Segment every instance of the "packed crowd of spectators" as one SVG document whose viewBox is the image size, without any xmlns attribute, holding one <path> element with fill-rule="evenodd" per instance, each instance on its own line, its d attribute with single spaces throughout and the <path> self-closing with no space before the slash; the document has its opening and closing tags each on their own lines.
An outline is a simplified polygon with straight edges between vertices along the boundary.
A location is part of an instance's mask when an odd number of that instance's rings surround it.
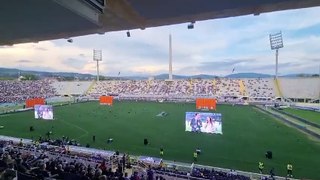
<svg viewBox="0 0 320 180">
<path fill-rule="evenodd" d="M 202 179 L 225 180 L 249 180 L 250 178 L 242 175 L 238 175 L 236 171 L 225 172 L 193 167 L 191 173 L 175 170 L 169 170 L 163 167 L 144 167 L 142 171 L 133 171 L 129 175 L 125 168 L 132 168 L 121 157 L 114 162 L 119 162 L 115 165 L 110 164 L 106 159 L 99 161 L 93 162 L 81 157 L 81 155 L 75 156 L 69 156 L 59 153 L 55 153 L 45 148 L 33 145 L 17 144 L 5 141 L 0 141 L 0 179 L 12 179 L 16 177 L 20 180 L 39 179 L 44 179 L 48 178 L 72 180 L 76 179 L 83 180 L 104 180 L 108 179 L 125 180 L 149 180 L 158 179 L 162 180 L 175 178 L 176 179 Z"/>
<path fill-rule="evenodd" d="M 238 175 L 236 171 L 232 170 L 229 171 L 231 172 L 227 172 L 217 171 L 213 169 L 209 170 L 210 169 L 200 168 L 193 168 L 191 174 L 192 176 L 206 179 L 223 180 L 250 180 L 250 178 L 246 176 L 240 175 Z"/>
<path fill-rule="evenodd" d="M 204 79 L 182 80 L 174 80 L 170 82 L 162 80 L 134 80 L 112 81 L 103 81 L 99 82 L 91 89 L 90 94 L 116 94 L 124 96 L 133 95 L 142 95 L 169 96 L 216 96 L 233 97 L 237 97 L 241 96 L 240 83 L 241 79 L 218 78 L 216 79 Z M 252 79 L 244 81 L 245 90 L 249 92 L 248 96 L 269 97 L 274 97 L 273 88 L 272 84 L 270 80 Z"/>
<path fill-rule="evenodd" d="M 250 180 L 249 176 L 240 175 L 234 170 L 230 170 L 229 172 L 217 171 L 219 170 L 201 168 L 193 167 L 191 170 L 191 174 L 190 172 L 175 170 L 171 170 L 164 168 L 160 168 L 154 169 L 154 171 L 156 175 L 164 175 L 170 177 L 174 177 L 174 179 L 201 179 L 220 180 Z"/>
<path fill-rule="evenodd" d="M 226 102 L 230 101 L 236 97 L 240 97 L 244 95 L 251 97 L 275 97 L 272 79 L 243 79 L 217 78 L 215 79 L 191 79 L 167 81 L 161 80 L 121 80 L 101 81 L 96 83 L 89 91 L 89 95 L 93 96 L 106 95 L 108 94 L 117 95 L 124 97 L 142 96 L 169 97 L 181 97 L 187 99 L 188 97 L 211 96 L 221 97 L 222 101 Z M 89 81 L 83 82 L 62 82 L 45 79 L 44 80 L 30 81 L 0 81 L 0 103 L 13 103 L 22 102 L 29 98 L 38 97 L 46 98 L 66 94 L 77 94 L 81 95 L 86 92 L 91 84 Z M 244 87 L 240 88 L 240 83 L 243 83 Z"/>
<path fill-rule="evenodd" d="M 57 179 L 76 180 L 95 180 L 118 179 L 128 180 L 153 179 L 153 173 L 148 173 L 144 178 L 137 172 L 133 172 L 130 176 L 126 173 L 125 173 L 121 163 L 115 168 L 109 164 L 104 160 L 97 163 L 93 163 L 79 158 L 75 159 L 65 156 L 61 156 L 61 154 L 55 154 L 35 146 L 30 146 L 26 147 L 21 145 L 17 146 L 7 142 L 1 141 L 0 144 L 1 148 L 0 157 L 0 179 L 12 179 L 16 177 L 20 180 L 41 179 L 52 178 Z M 152 178 L 148 177 L 152 174 Z"/>
<path fill-rule="evenodd" d="M 217 94 L 226 95 L 238 95 L 237 93 L 239 88 L 237 87 L 239 86 L 236 81 L 231 79 L 215 80 L 208 80 L 197 79 L 193 80 L 175 80 L 170 82 L 162 80 L 154 80 L 150 81 L 140 80 L 113 81 L 102 81 L 97 83 L 95 87 L 91 91 L 92 94 L 96 94 L 98 93 L 102 94 L 113 93 L 124 95 L 159 95 L 164 96 L 169 95 L 173 95 L 177 96 L 182 95 L 213 95 Z"/>
<path fill-rule="evenodd" d="M 22 102 L 29 98 L 41 97 L 44 98 L 50 97 L 54 96 L 55 92 L 55 91 L 50 84 L 53 81 L 46 79 L 42 80 L 30 81 L 19 81 L 13 80 L 15 81 L 8 80 L 0 81 L 0 103 L 17 103 Z"/>
<path fill-rule="evenodd" d="M 264 79 L 259 78 L 255 79 L 246 79 L 244 80 L 246 87 L 246 88 L 248 92 L 248 96 L 253 97 L 275 97 L 274 89 L 273 87 L 273 83 L 272 79 Z"/>
</svg>

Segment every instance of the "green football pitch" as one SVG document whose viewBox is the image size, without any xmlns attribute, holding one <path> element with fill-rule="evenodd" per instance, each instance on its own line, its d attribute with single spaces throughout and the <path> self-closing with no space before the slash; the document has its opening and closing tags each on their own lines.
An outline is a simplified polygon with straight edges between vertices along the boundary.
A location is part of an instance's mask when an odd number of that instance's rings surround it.
<svg viewBox="0 0 320 180">
<path fill-rule="evenodd" d="M 320 125 L 320 112 L 318 112 L 306 110 L 296 109 L 288 108 L 283 110 L 286 112 L 291 113 L 291 114 L 305 119 L 311 122 L 313 122 Z"/>
<path fill-rule="evenodd" d="M 0 131 L 2 135 L 29 138 L 42 136 L 52 129 L 54 137 L 67 136 L 79 140 L 81 144 L 89 143 L 91 147 L 101 148 L 109 150 L 117 150 L 136 155 L 145 155 L 159 157 L 159 148 L 164 147 L 164 159 L 191 163 L 193 159 L 193 153 L 198 146 L 203 152 L 199 157 L 197 163 L 207 165 L 257 172 L 259 161 L 265 162 L 265 172 L 274 167 L 276 175 L 286 176 L 286 165 L 289 161 L 293 164 L 295 177 L 303 178 L 320 179 L 319 169 L 320 159 L 320 143 L 310 138 L 306 135 L 293 128 L 286 126 L 279 121 L 249 106 L 218 105 L 216 113 L 222 113 L 222 122 L 223 135 L 185 132 L 185 112 L 196 111 L 195 104 L 145 102 L 124 102 L 116 102 L 112 107 L 99 105 L 98 102 L 92 102 L 54 107 L 55 121 L 35 120 L 33 111 L 0 115 L 0 125 L 5 126 Z M 272 160 L 265 159 L 264 155 L 267 150 L 272 150 L 274 156 Z M 164 111 L 169 114 L 164 117 L 155 116 Z M 149 139 L 149 145 L 143 146 L 143 138 Z M 105 143 L 110 136 L 115 141 L 110 144 Z M 29 132 L 29 126 L 34 126 L 35 131 Z M 96 135 L 96 142 L 92 143 L 92 135 Z"/>
</svg>

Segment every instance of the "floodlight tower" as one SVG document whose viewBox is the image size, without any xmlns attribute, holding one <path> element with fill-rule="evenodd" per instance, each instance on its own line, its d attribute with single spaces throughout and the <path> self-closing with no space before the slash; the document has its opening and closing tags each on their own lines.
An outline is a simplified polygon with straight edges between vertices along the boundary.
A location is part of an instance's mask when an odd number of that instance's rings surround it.
<svg viewBox="0 0 320 180">
<path fill-rule="evenodd" d="M 100 50 L 93 50 L 93 60 L 96 61 L 97 65 L 97 82 L 99 82 L 99 75 L 100 77 L 99 70 L 99 62 L 102 61 L 102 51 Z"/>
<path fill-rule="evenodd" d="M 169 36 L 169 78 L 170 82 L 173 78 L 172 75 L 173 77 L 172 72 L 172 38 L 170 33 Z"/>
<path fill-rule="evenodd" d="M 284 47 L 283 44 L 282 32 L 280 30 L 280 32 L 273 34 L 271 34 L 269 35 L 270 41 L 271 50 L 276 50 L 276 61 L 275 76 L 276 80 L 278 77 L 278 61 L 279 49 Z"/>
<path fill-rule="evenodd" d="M 319 107 L 318 111 L 320 112 L 320 64 L 319 66 L 319 72 L 318 76 L 319 82 L 319 96 L 318 97 Z"/>
</svg>

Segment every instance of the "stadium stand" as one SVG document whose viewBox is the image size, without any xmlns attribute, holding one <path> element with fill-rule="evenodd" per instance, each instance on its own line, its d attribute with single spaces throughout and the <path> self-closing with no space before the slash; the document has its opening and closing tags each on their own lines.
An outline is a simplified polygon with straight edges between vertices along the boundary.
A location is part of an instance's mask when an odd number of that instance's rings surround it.
<svg viewBox="0 0 320 180">
<path fill-rule="evenodd" d="M 91 85 L 93 83 L 90 81 L 54 81 L 51 85 L 56 91 L 56 95 L 81 95 L 85 94 Z"/>
<path fill-rule="evenodd" d="M 218 79 L 214 81 L 210 80 L 195 79 L 193 80 L 173 80 L 172 82 L 168 82 L 161 80 L 144 81 L 140 80 L 109 81 L 103 81 L 97 82 L 95 86 L 91 90 L 88 94 L 106 94 L 113 93 L 121 95 L 163 95 L 161 96 L 172 95 L 176 96 L 179 95 L 187 95 L 204 96 L 211 95 L 234 96 L 240 96 L 239 84 L 237 79 Z"/>
<path fill-rule="evenodd" d="M 247 93 L 249 97 L 270 97 L 274 98 L 275 97 L 273 80 L 265 78 L 266 79 L 257 78 L 251 79 L 245 78 L 247 79 L 243 79 L 246 88 L 248 92 Z"/>
<path fill-rule="evenodd" d="M 0 81 L 0 103 L 17 103 L 22 102 L 29 98 L 37 97 L 50 98 L 58 96 L 87 96 L 97 98 L 102 95 L 110 95 L 117 96 L 124 99 L 157 100 L 161 99 L 170 100 L 193 101 L 198 97 L 215 97 L 219 102 L 234 103 L 242 103 L 246 101 L 253 102 L 273 102 L 278 96 L 290 99 L 294 102 L 309 102 L 316 101 L 319 97 L 319 83 L 317 78 L 279 78 L 277 86 L 273 78 L 245 78 L 239 79 L 219 78 L 213 79 L 193 79 L 175 80 L 168 82 L 164 80 L 113 80 L 96 82 L 94 81 L 59 81 L 48 79 L 33 81 Z"/>
<path fill-rule="evenodd" d="M 251 179 L 246 176 L 237 174 L 237 171 L 224 172 L 218 170 L 194 167 L 191 168 L 191 172 L 181 171 L 176 169 L 172 170 L 159 166 L 142 166 L 138 163 L 133 162 L 124 155 L 116 155 L 111 158 L 103 158 L 98 155 L 85 156 L 81 153 L 75 154 L 71 154 L 66 151 L 60 151 L 66 148 L 62 146 L 49 146 L 49 140 L 47 145 L 37 145 L 33 142 L 24 143 L 1 139 L 0 144 L 1 149 L 0 156 L 0 175 L 2 179 L 11 179 L 17 176 L 19 180 L 30 179 L 43 179 L 47 178 L 56 179 L 84 179 L 88 180 L 93 179 L 130 179 L 134 180 L 139 179 L 196 179 L 239 180 L 246 180 Z"/>
<path fill-rule="evenodd" d="M 319 78 L 279 78 L 279 81 L 281 85 L 281 90 L 285 98 L 300 99 L 310 99 L 310 100 L 319 98 L 319 93 L 320 83 Z"/>
<path fill-rule="evenodd" d="M 51 86 L 52 80 L 46 79 L 42 80 L 32 81 L 0 81 L 0 103 L 13 103 L 22 102 L 29 98 L 33 98 L 37 97 L 46 98 L 51 97 L 55 95 L 55 91 Z"/>
<path fill-rule="evenodd" d="M 49 99 L 56 96 L 67 95 L 83 95 L 88 92 L 89 96 L 102 95 L 107 95 L 109 94 L 121 97 L 130 97 L 134 99 L 142 97 L 171 98 L 179 97 L 183 99 L 195 99 L 196 97 L 213 96 L 217 97 L 220 102 L 230 102 L 228 103 L 242 102 L 239 97 L 246 96 L 254 98 L 267 98 L 272 99 L 276 97 L 274 81 L 270 78 L 260 79 L 262 78 L 240 79 L 218 78 L 214 79 L 202 79 L 174 80 L 170 82 L 162 80 L 116 80 L 95 82 L 89 81 L 60 82 L 48 79 L 33 81 L 0 81 L 0 103 L 21 102 L 28 98 L 37 97 L 41 97 Z M 0 164 L 0 168 L 2 175 L 17 176 L 21 179 L 52 177 L 64 179 L 111 179 L 115 178 L 134 179 L 146 177 L 152 175 L 156 179 L 193 179 L 234 179 L 245 180 L 249 178 L 236 171 L 227 172 L 218 170 L 194 167 L 190 172 L 182 172 L 160 167 L 141 172 L 134 172 L 126 177 L 123 172 L 119 171 L 120 167 L 114 166 L 110 159 L 101 159 L 101 157 L 87 157 L 77 153 L 76 158 L 73 156 L 65 155 L 66 151 L 53 151 L 33 145 L 29 146 L 25 145 L 21 146 L 5 141 L 1 141 Z M 305 98 L 314 99 L 318 97 L 318 79 L 314 78 L 290 79 L 281 78 L 280 80 L 282 91 L 286 97 Z M 100 168 L 102 162 L 110 168 Z M 59 147 L 65 146 L 60 144 Z"/>
<path fill-rule="evenodd" d="M 161 80 L 150 80 L 146 81 L 142 80 L 102 81 L 96 83 L 87 94 L 98 97 L 100 95 L 108 95 L 112 94 L 124 99 L 149 100 L 165 99 L 168 100 L 181 100 L 193 101 L 198 97 L 215 97 L 219 102 L 234 103 L 243 103 L 248 100 L 260 102 L 272 101 L 276 98 L 274 85 L 272 79 L 262 79 L 258 78 L 244 79 L 217 78 L 213 79 L 199 79 L 175 80 L 168 82 Z M 247 97 L 246 101 L 242 98 Z"/>
</svg>

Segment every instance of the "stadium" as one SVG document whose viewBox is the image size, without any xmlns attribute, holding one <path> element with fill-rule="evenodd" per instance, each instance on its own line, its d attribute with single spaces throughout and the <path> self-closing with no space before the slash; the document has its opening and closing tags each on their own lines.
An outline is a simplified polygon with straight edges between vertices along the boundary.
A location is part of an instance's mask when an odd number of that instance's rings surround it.
<svg viewBox="0 0 320 180">
<path fill-rule="evenodd" d="M 306 166 L 316 166 L 319 161 L 318 154 L 319 123 L 318 121 L 319 113 L 312 109 L 312 104 L 316 107 L 318 103 L 308 103 L 310 110 L 297 110 L 303 103 L 294 103 L 294 101 L 302 101 L 316 102 L 317 94 L 317 85 L 313 89 L 309 86 L 300 86 L 297 82 L 316 84 L 319 78 L 280 79 L 282 97 L 287 97 L 290 102 L 284 104 L 293 107 L 282 110 L 277 110 L 272 106 L 276 103 L 281 104 L 274 79 L 234 79 L 220 78 L 211 80 L 174 80 L 170 82 L 162 80 L 141 80 L 84 81 L 57 81 L 51 79 L 19 82 L 15 81 L 1 81 L 1 87 L 15 89 L 16 93 L 5 89 L 0 102 L 22 102 L 33 97 L 45 97 L 48 105 L 53 105 L 55 121 L 34 121 L 34 110 L 26 110 L 22 107 L 24 103 L 14 106 L 2 105 L 1 125 L 5 128 L 1 129 L 1 135 L 18 137 L 12 141 L 21 141 L 17 138 L 23 138 L 26 143 L 41 137 L 45 139 L 48 136 L 52 139 L 66 137 L 73 139 L 82 146 L 88 146 L 114 153 L 119 152 L 129 154 L 133 157 L 147 156 L 162 159 L 169 164 L 175 161 L 178 167 L 185 169 L 191 168 L 192 163 L 210 166 L 256 172 L 257 161 L 265 161 L 265 166 L 279 169 L 279 174 L 285 175 L 285 170 L 282 166 L 288 161 L 292 161 L 295 165 L 295 176 L 300 177 L 308 176 L 316 179 L 317 170 L 305 169 Z M 205 98 L 215 98 L 218 102 L 215 113 L 222 113 L 223 135 L 213 135 L 204 133 L 194 134 L 185 131 L 185 112 L 192 112 L 203 111 L 196 108 L 195 100 L 200 97 Z M 112 94 L 113 99 L 112 105 L 101 105 L 99 97 Z M 202 151 L 197 161 L 193 163 L 193 153 L 198 147 Z M 265 160 L 264 156 L 266 151 L 272 151 L 275 159 Z M 278 115 L 280 113 L 289 123 L 270 114 Z M 298 94 L 291 89 L 299 89 L 300 98 L 296 99 Z M 159 155 L 160 148 L 164 148 L 164 156 Z M 297 117 L 303 118 L 307 122 L 301 122 Z M 144 145 L 144 139 L 149 140 L 148 144 Z M 202 112 L 207 113 L 213 111 L 208 109 Z M 107 143 L 108 139 L 113 139 L 112 143 Z M 158 116 L 162 111 L 167 114 Z M 309 122 L 316 124 L 317 126 L 309 125 Z M 35 129 L 30 131 L 30 125 Z M 95 135 L 95 142 L 91 139 Z M 49 136 L 48 131 L 53 133 Z M 13 92 L 14 96 L 9 95 Z"/>
<path fill-rule="evenodd" d="M 115 78 L 99 75 L 99 64 L 102 59 L 101 51 L 93 50 L 93 57 L 97 70 L 97 76 L 69 79 L 58 73 L 43 75 L 36 71 L 31 75 L 18 70 L 8 77 L 4 75 L 4 69 L 0 77 L 0 143 L 1 147 L 0 170 L 0 179 L 158 179 L 191 179 L 238 180 L 261 179 L 319 179 L 320 147 L 320 79 L 318 75 L 295 77 L 278 76 L 278 64 L 276 64 L 276 73 L 274 77 L 242 77 L 204 76 L 181 78 L 173 75 L 171 34 L 169 40 L 169 72 L 165 78 L 148 77 L 143 79 L 139 78 L 121 77 L 119 72 Z M 110 15 L 118 8 L 113 1 L 106 7 L 107 1 L 88 0 L 84 5 L 96 8 L 116 8 L 109 12 L 103 12 Z M 145 27 L 151 27 L 179 23 L 186 20 L 175 19 L 159 19 Z M 128 18 L 127 14 L 114 18 L 114 27 L 108 27 L 103 31 L 125 30 L 130 28 L 117 24 L 118 18 Z M 300 8 L 295 4 L 286 8 L 283 3 L 275 8 L 269 4 L 261 12 L 277 11 L 280 6 L 284 9 Z M 60 33 L 53 37 L 39 33 L 34 40 L 42 40 L 62 38 Z M 276 50 L 278 59 L 279 44 L 272 46 L 272 39 L 270 34 L 271 49 Z M 13 39 L 12 43 L 25 43 L 27 38 Z M 208 14 L 204 15 L 192 14 L 200 20 L 206 20 Z M 58 5 L 73 9 L 66 2 L 60 1 Z M 80 31 L 73 35 L 92 34 L 88 31 Z M 246 8 L 240 15 L 252 13 L 256 16 L 257 12 L 247 12 Z M 136 17 L 127 22 L 143 21 Z M 316 6 L 300 3 L 302 7 Z M 192 29 L 195 22 L 191 21 L 192 27 L 188 25 L 187 29 Z M 73 43 L 72 39 L 68 38 L 67 43 Z M 229 17 L 239 13 L 231 12 Z M 126 11 L 129 3 L 124 3 Z M 132 35 L 127 30 L 127 37 Z M 62 37 L 70 37 L 68 33 Z"/>
</svg>

